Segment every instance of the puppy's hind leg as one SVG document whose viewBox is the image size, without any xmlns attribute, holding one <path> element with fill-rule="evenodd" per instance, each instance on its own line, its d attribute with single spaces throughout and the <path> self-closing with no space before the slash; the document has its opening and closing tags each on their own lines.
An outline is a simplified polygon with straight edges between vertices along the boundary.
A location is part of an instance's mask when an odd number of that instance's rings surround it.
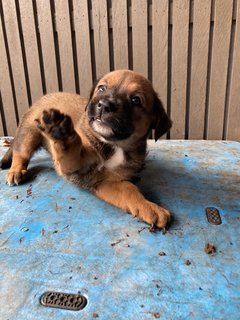
<svg viewBox="0 0 240 320">
<path fill-rule="evenodd" d="M 13 149 L 12 151 L 13 147 L 12 145 L 11 145 L 3 157 L 0 161 L 0 168 L 2 169 L 6 169 L 11 167 L 12 159 Z"/>
<path fill-rule="evenodd" d="M 6 153 L 2 160 L 7 159 L 8 161 L 12 161 L 10 169 L 6 176 L 6 183 L 11 186 L 12 185 L 17 185 L 24 180 L 25 180 L 27 171 L 27 167 L 34 151 L 41 145 L 42 138 L 40 134 L 37 129 L 28 129 L 23 126 L 20 126 L 17 131 L 16 138 L 15 136 L 13 144 L 9 150 L 9 158 Z"/>
</svg>

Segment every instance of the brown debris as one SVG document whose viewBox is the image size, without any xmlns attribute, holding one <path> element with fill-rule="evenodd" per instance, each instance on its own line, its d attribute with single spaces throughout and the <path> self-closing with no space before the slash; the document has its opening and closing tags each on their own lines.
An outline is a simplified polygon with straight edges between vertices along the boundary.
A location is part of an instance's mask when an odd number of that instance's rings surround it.
<svg viewBox="0 0 240 320">
<path fill-rule="evenodd" d="M 32 184 L 30 184 L 27 189 L 27 195 L 30 196 L 32 195 Z"/>
<path fill-rule="evenodd" d="M 24 241 L 25 237 L 21 237 L 19 240 L 20 245 L 23 241 Z"/>
<path fill-rule="evenodd" d="M 206 253 L 210 255 L 213 255 L 216 251 L 216 247 L 211 243 L 206 243 L 205 246 L 204 250 L 205 252 Z"/>
<path fill-rule="evenodd" d="M 166 253 L 162 251 L 161 251 L 157 254 L 160 256 L 166 256 Z"/>
<path fill-rule="evenodd" d="M 117 242 L 111 243 L 112 248 L 113 247 L 123 241 L 124 241 L 124 239 L 120 239 L 116 241 Z"/>
<path fill-rule="evenodd" d="M 93 313 L 93 318 L 98 318 L 99 317 L 98 313 L 93 312 L 95 313 Z"/>
<path fill-rule="evenodd" d="M 189 266 L 190 264 L 191 266 L 191 262 L 188 258 L 186 261 L 185 259 L 185 265 Z"/>
</svg>

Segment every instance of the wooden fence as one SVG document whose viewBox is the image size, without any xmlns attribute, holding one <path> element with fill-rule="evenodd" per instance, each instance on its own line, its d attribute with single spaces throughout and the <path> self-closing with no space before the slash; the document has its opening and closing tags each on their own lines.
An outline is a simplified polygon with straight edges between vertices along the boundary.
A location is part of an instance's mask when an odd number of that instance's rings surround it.
<svg viewBox="0 0 240 320">
<path fill-rule="evenodd" d="M 129 68 L 140 72 L 152 81 L 174 123 L 169 139 L 226 139 L 240 141 L 240 0 L 93 0 L 0 0 L 1 21 L 0 26 L 0 135 L 13 135 L 19 119 L 32 103 L 45 93 L 62 90 L 88 95 L 93 81 L 100 76 L 114 69 Z"/>
</svg>

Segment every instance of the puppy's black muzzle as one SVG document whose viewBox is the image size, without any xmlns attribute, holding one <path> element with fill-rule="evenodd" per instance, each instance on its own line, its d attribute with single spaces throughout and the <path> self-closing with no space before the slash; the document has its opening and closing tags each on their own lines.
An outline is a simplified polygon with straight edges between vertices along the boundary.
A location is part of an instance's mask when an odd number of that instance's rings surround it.
<svg viewBox="0 0 240 320">
<path fill-rule="evenodd" d="M 103 99 L 101 99 L 98 104 L 97 107 L 98 112 L 102 113 L 106 112 L 107 113 L 118 111 L 116 110 L 118 109 L 115 103 L 109 100 Z"/>
</svg>

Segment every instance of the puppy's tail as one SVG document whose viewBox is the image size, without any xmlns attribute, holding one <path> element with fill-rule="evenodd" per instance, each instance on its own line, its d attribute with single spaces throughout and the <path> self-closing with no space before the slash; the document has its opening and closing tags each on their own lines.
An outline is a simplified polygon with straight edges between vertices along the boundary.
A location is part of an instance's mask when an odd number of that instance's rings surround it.
<svg viewBox="0 0 240 320">
<path fill-rule="evenodd" d="M 0 168 L 5 169 L 10 168 L 12 162 L 13 148 L 13 141 L 11 141 L 11 144 L 9 148 L 3 157 L 0 161 Z"/>
</svg>

